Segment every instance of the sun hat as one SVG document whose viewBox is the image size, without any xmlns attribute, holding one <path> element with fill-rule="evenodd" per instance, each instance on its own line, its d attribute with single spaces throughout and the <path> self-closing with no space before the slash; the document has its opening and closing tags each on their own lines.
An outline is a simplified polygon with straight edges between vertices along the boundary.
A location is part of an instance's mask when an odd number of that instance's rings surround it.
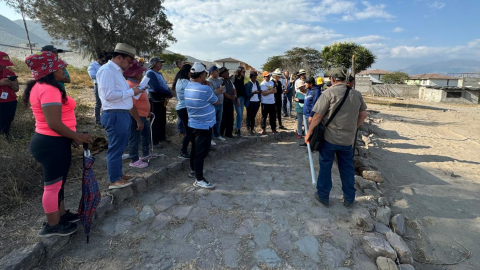
<svg viewBox="0 0 480 270">
<path fill-rule="evenodd" d="M 319 85 L 323 85 L 323 78 L 322 77 L 318 77 L 316 82 L 318 86 Z"/>
<path fill-rule="evenodd" d="M 0 51 L 0 66 L 14 66 L 13 62 L 11 62 L 11 61 L 8 54 L 4 52 Z"/>
<path fill-rule="evenodd" d="M 141 66 L 139 61 L 135 60 L 134 60 L 131 66 L 123 72 L 123 76 L 128 77 L 133 77 L 139 74 L 141 74 L 145 71 L 147 70 L 147 69 Z"/>
<path fill-rule="evenodd" d="M 298 75 L 305 74 L 306 74 L 306 73 L 305 69 L 301 69 L 298 71 Z"/>
<path fill-rule="evenodd" d="M 52 45 L 46 45 L 41 48 L 41 51 L 47 51 L 52 52 L 57 51 L 58 53 L 62 53 L 65 51 L 62 49 L 58 49 Z"/>
<path fill-rule="evenodd" d="M 157 63 L 159 62 L 164 63 L 165 61 L 166 60 L 162 60 L 158 57 L 154 57 L 149 60 L 148 69 L 152 69 L 156 64 Z"/>
<path fill-rule="evenodd" d="M 47 51 L 42 51 L 31 55 L 26 58 L 25 62 L 32 71 L 32 75 L 35 80 L 37 80 L 46 76 L 49 74 L 64 68 L 68 65 L 64 61 L 60 60 L 56 55 L 51 52 Z"/>
<path fill-rule="evenodd" d="M 127 55 L 133 57 L 131 58 L 135 58 L 136 53 L 136 49 L 133 47 L 125 43 L 117 43 L 114 50 L 115 53 L 119 53 Z"/>
<path fill-rule="evenodd" d="M 268 71 L 264 71 L 262 74 L 263 77 L 270 76 L 270 73 Z"/>
<path fill-rule="evenodd" d="M 192 72 L 190 73 L 197 73 L 206 72 L 205 66 L 199 62 L 195 62 L 192 66 L 190 71 Z"/>
<path fill-rule="evenodd" d="M 275 69 L 275 70 L 272 74 L 272 75 L 277 76 L 282 76 L 282 72 L 281 72 L 280 68 L 279 68 Z"/>
</svg>

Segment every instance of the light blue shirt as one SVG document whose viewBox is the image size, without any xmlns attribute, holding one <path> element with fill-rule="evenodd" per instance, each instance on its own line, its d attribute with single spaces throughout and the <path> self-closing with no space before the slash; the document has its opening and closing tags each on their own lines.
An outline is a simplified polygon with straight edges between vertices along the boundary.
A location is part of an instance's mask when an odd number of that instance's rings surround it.
<svg viewBox="0 0 480 270">
<path fill-rule="evenodd" d="M 189 119 L 188 126 L 192 128 L 199 129 L 207 130 L 215 125 L 216 121 L 215 109 L 213 105 L 219 100 L 208 85 L 204 85 L 197 82 L 189 82 L 185 89 L 184 96 Z"/>
<path fill-rule="evenodd" d="M 180 110 L 184 108 L 186 108 L 185 103 L 185 89 L 188 84 L 190 81 L 187 79 L 179 79 L 178 81 L 177 79 L 176 88 L 175 86 L 177 97 L 177 101 L 176 110 Z"/>
<path fill-rule="evenodd" d="M 98 69 L 102 66 L 96 61 L 95 61 L 91 63 L 88 68 L 87 71 L 90 77 L 96 85 L 96 75 L 98 71 Z"/>
</svg>

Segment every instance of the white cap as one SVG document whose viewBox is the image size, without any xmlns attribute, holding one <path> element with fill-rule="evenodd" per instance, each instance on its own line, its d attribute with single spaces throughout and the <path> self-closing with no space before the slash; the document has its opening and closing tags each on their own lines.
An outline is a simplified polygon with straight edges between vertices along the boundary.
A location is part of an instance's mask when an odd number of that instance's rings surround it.
<svg viewBox="0 0 480 270">
<path fill-rule="evenodd" d="M 192 67 L 190 71 L 192 72 L 190 73 L 197 73 L 206 72 L 206 68 L 199 62 L 195 62 Z"/>
</svg>

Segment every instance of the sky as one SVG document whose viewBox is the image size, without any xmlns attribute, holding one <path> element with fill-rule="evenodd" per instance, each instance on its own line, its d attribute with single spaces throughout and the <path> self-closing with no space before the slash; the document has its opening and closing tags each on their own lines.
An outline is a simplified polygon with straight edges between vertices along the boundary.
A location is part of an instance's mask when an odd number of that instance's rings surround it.
<svg viewBox="0 0 480 270">
<path fill-rule="evenodd" d="M 398 70 L 414 64 L 438 62 L 453 59 L 480 59 L 480 18 L 478 14 L 480 7 L 480 0 L 391 0 L 387 1 L 369 0 L 277 0 L 273 1 L 251 0 L 165 0 L 164 5 L 166 14 L 173 26 L 173 34 L 178 41 L 170 45 L 169 50 L 209 61 L 229 57 L 241 60 L 257 68 L 261 67 L 268 57 L 281 54 L 294 47 L 311 47 L 321 50 L 323 46 L 343 41 L 353 41 L 370 49 L 377 57 L 377 62 L 371 67 L 389 70 Z M 19 19 L 20 16 L 0 2 L 0 13 L 10 19 Z"/>
</svg>

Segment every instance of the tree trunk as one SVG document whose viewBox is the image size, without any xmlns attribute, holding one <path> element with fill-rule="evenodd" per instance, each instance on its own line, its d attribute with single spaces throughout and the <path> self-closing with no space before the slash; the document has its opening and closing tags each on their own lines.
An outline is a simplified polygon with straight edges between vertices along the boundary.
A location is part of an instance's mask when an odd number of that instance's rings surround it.
<svg viewBox="0 0 480 270">
<path fill-rule="evenodd" d="M 23 2 L 22 1 L 20 9 L 21 11 L 22 18 L 23 20 L 26 33 L 29 46 L 31 53 L 32 55 L 33 53 L 33 51 L 31 42 L 29 36 L 28 28 L 26 22 L 24 12 Z"/>
</svg>

